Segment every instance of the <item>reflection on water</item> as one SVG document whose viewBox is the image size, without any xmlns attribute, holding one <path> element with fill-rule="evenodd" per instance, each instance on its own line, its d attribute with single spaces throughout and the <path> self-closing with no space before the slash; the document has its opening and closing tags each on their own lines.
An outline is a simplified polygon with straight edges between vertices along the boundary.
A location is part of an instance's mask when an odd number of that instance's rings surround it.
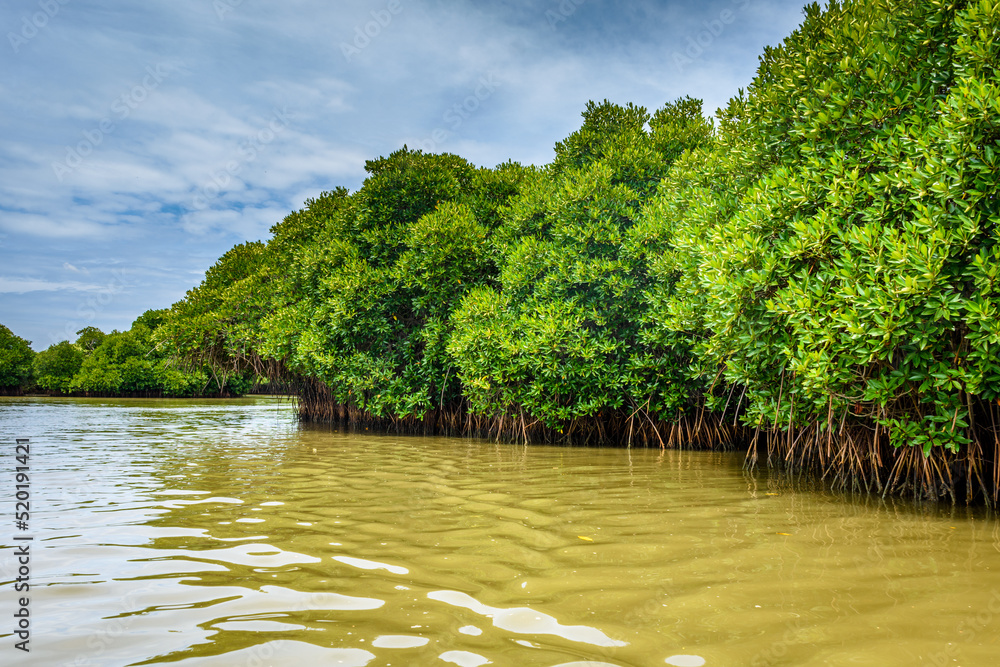
<svg viewBox="0 0 1000 667">
<path fill-rule="evenodd" d="M 480 441 L 348 434 L 298 425 L 290 403 L 264 398 L 233 401 L 131 401 L 0 398 L 0 438 L 32 437 L 32 631 L 30 659 L 14 649 L 10 622 L 0 622 L 0 663 L 42 665 L 499 665 L 538 666 L 943 664 L 994 665 L 1000 652 L 1000 531 L 994 518 L 957 509 L 843 498 L 742 472 L 739 454 L 510 446 Z M 0 532 L 0 619 L 14 612 L 11 528 Z M 14 459 L 7 455 L 0 477 L 8 488 Z M 12 520 L 13 504 L 0 495 L 3 521 Z"/>
<path fill-rule="evenodd" d="M 487 606 L 479 602 L 467 594 L 454 591 L 435 591 L 427 594 L 428 598 L 467 609 L 486 618 L 491 619 L 494 626 L 510 632 L 522 634 L 546 634 L 553 635 L 572 641 L 604 647 L 626 646 L 626 643 L 610 639 L 602 631 L 586 626 L 563 626 L 553 617 L 526 607 L 502 609 Z"/>
</svg>

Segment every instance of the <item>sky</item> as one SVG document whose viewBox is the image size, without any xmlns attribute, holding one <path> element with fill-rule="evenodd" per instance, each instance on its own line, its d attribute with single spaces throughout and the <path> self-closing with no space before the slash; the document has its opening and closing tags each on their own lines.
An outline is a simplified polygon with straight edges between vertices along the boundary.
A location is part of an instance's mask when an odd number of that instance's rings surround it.
<svg viewBox="0 0 1000 667">
<path fill-rule="evenodd" d="M 230 247 L 246 241 L 268 239 L 270 227 L 320 193 L 342 185 L 356 191 L 365 179 L 364 162 L 407 147 L 456 154 L 488 168 L 507 161 L 541 165 L 552 160 L 554 145 L 579 127 L 588 100 L 641 104 L 651 112 L 686 94 L 703 100 L 707 116 L 752 81 L 764 46 L 778 44 L 801 23 L 803 0 L 651 0 L 623 3 L 598 0 L 484 1 L 460 0 L 3 0 L 0 13 L 0 322 L 41 350 L 87 327 L 124 330 L 146 309 L 168 307 L 201 281 L 206 270 Z"/>
</svg>

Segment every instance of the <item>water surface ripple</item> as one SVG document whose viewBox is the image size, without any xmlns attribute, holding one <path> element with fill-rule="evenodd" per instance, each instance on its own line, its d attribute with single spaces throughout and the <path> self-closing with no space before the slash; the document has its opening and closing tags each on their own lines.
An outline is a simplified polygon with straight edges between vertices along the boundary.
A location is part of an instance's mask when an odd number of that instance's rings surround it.
<svg viewBox="0 0 1000 667">
<path fill-rule="evenodd" d="M 507 446 L 483 441 L 342 433 L 299 425 L 289 402 L 262 398 L 217 402 L 0 398 L 0 436 L 5 444 L 0 489 L 13 487 L 13 437 L 32 437 L 31 654 L 15 651 L 11 615 L 16 605 L 12 523 L 0 538 L 0 665 L 399 665 L 635 666 L 656 665 L 1000 665 L 1000 528 L 995 518 L 963 510 L 842 497 L 742 471 L 741 456 L 707 452 Z M 12 492 L 1 494 L 0 517 L 13 522 Z"/>
</svg>

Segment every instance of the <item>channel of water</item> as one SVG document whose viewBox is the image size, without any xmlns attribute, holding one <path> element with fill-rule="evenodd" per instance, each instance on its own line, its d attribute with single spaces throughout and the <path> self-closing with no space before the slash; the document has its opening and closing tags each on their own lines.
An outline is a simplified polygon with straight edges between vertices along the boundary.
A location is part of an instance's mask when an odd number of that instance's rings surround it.
<svg viewBox="0 0 1000 667">
<path fill-rule="evenodd" d="M 299 424 L 290 401 L 265 397 L 225 401 L 0 398 L 0 665 L 343 665 L 515 665 L 519 667 L 569 665 L 1000 665 L 1000 525 L 994 516 L 961 508 L 838 496 L 821 488 L 744 470 L 742 455 L 731 453 L 508 445 L 476 440 L 349 433 Z M 15 649 L 16 562 L 16 536 L 31 536 L 30 655 Z M 14 437 L 31 438 L 31 517 L 27 532 L 14 527 Z"/>
</svg>

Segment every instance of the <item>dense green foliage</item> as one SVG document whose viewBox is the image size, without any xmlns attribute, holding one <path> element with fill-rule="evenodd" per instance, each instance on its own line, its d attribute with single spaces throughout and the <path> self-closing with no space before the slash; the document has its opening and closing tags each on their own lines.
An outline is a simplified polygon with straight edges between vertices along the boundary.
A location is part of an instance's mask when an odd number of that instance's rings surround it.
<svg viewBox="0 0 1000 667">
<path fill-rule="evenodd" d="M 5 326 L 0 323 L 0 390 L 18 389 L 29 382 L 32 376 L 32 365 L 35 354 L 30 347 L 30 342 L 14 334 Z"/>
<path fill-rule="evenodd" d="M 114 331 L 106 335 L 90 327 L 80 332 L 79 347 L 86 349 L 88 341 L 100 341 L 86 357 L 70 385 L 70 391 L 101 395 L 161 395 L 182 397 L 215 392 L 209 391 L 209 377 L 202 371 L 191 372 L 176 366 L 165 352 L 156 350 L 152 335 L 162 322 L 165 311 L 150 310 L 139 317 L 126 332 Z"/>
<path fill-rule="evenodd" d="M 992 402 L 1000 396 L 997 272 L 997 122 L 1000 109 L 996 72 L 1000 50 L 1000 11 L 996 2 L 891 2 L 883 0 L 807 7 L 804 25 L 778 48 L 767 49 L 753 85 L 722 112 L 714 149 L 683 161 L 664 184 L 657 203 L 660 234 L 676 249 L 660 269 L 673 294 L 660 301 L 664 329 L 703 331 L 705 368 L 720 368 L 727 381 L 745 387 L 746 423 L 786 433 L 786 459 L 800 435 L 799 456 L 853 457 L 858 471 L 880 458 L 882 438 L 898 448 L 961 453 L 970 466 L 962 471 L 921 467 L 918 475 L 940 477 L 949 485 L 952 475 L 966 475 L 970 488 L 980 472 L 975 448 L 996 422 Z M 837 452 L 831 445 L 836 431 L 840 442 L 860 443 L 860 448 Z"/>
<path fill-rule="evenodd" d="M 96 327 L 88 326 L 77 332 L 78 336 L 76 343 L 85 353 L 91 353 L 106 339 L 106 334 Z"/>
<path fill-rule="evenodd" d="M 204 282 L 174 307 L 158 337 L 179 356 L 208 364 L 220 374 L 251 369 L 261 373 L 277 370 L 322 382 L 332 401 L 354 406 L 380 418 L 421 417 L 431 409 L 460 399 L 460 389 L 445 348 L 451 330 L 450 315 L 454 305 L 470 288 L 496 280 L 497 266 L 486 242 L 498 224 L 497 210 L 516 190 L 529 171 L 511 163 L 493 170 L 476 168 L 454 155 L 428 155 L 405 149 L 366 164 L 369 177 L 360 191 L 353 194 L 341 189 L 321 195 L 274 227 L 268 244 L 243 244 L 228 252 L 208 273 Z"/>
<path fill-rule="evenodd" d="M 69 391 L 74 377 L 80 369 L 85 355 L 80 347 L 68 341 L 62 341 L 37 354 L 34 359 L 33 366 L 35 381 L 38 387 L 51 391 L 65 393 Z"/>
<path fill-rule="evenodd" d="M 453 306 L 467 290 L 495 277 L 496 270 L 486 246 L 494 209 L 513 192 L 524 171 L 512 165 L 494 171 L 477 169 L 453 155 L 429 155 L 405 149 L 365 165 L 371 175 L 356 195 L 339 194 L 340 204 L 332 214 L 307 210 L 322 227 L 294 270 L 299 296 L 287 299 L 265 323 L 271 349 L 292 342 L 286 364 L 296 372 L 325 382 L 336 402 L 354 405 L 378 417 L 403 418 L 418 416 L 459 396 L 459 384 L 449 373 L 445 347 L 450 329 L 449 316 Z"/>
<path fill-rule="evenodd" d="M 633 243 L 630 233 L 657 183 L 667 174 L 674 160 L 684 151 L 709 141 L 711 126 L 703 119 L 699 101 L 686 99 L 660 109 L 651 119 L 643 108 L 591 103 L 584 113 L 584 126 L 556 147 L 556 161 L 538 175 L 504 211 L 497 252 L 502 261 L 498 288 L 483 287 L 470 293 L 455 314 L 456 330 L 449 347 L 473 410 L 486 413 L 525 412 L 562 431 L 576 420 L 626 408 L 631 412 L 641 408 L 661 419 L 691 405 L 700 388 L 689 383 L 685 346 L 658 343 L 640 335 L 647 306 L 642 292 L 647 282 L 647 256 L 641 243 Z"/>
<path fill-rule="evenodd" d="M 104 396 L 167 396 L 180 397 L 204 395 L 234 395 L 246 393 L 253 387 L 254 375 L 246 373 L 229 374 L 223 378 L 218 377 L 208 365 L 179 364 L 174 354 L 157 346 L 154 334 L 164 321 L 167 310 L 150 310 L 142 314 L 127 331 L 106 334 L 95 327 L 89 326 L 77 332 L 79 336 L 75 342 L 63 341 L 36 355 L 21 341 L 30 354 L 21 356 L 28 360 L 27 369 L 22 368 L 19 382 L 11 385 L 20 389 L 35 388 L 51 392 Z M 4 331 L 0 329 L 0 345 Z"/>
<path fill-rule="evenodd" d="M 202 284 L 189 292 L 185 300 L 175 304 L 169 316 L 164 315 L 162 324 L 154 328 L 156 342 L 168 341 L 167 345 L 159 344 L 157 349 L 168 355 L 185 360 L 187 367 L 208 373 L 215 388 L 225 387 L 248 373 L 248 360 L 253 358 L 258 325 L 268 301 L 269 278 L 266 267 L 262 267 L 263 243 L 247 243 L 236 246 L 228 252 L 208 271 Z"/>
<path fill-rule="evenodd" d="M 804 23 L 778 47 L 765 49 L 755 80 L 708 123 L 697 100 L 681 99 L 652 113 L 634 105 L 588 104 L 581 129 L 557 144 L 551 165 L 477 168 L 458 157 L 403 150 L 366 164 L 369 176 L 358 192 L 326 192 L 275 226 L 270 241 L 236 246 L 171 311 L 153 337 L 172 352 L 222 377 L 251 370 L 299 383 L 305 418 L 384 420 L 401 424 L 434 423 L 510 436 L 625 441 L 639 427 L 670 444 L 703 443 L 742 432 L 779 461 L 818 468 L 847 484 L 904 488 L 929 496 L 986 491 L 995 501 L 1000 484 L 1000 357 L 1000 264 L 998 182 L 1000 119 L 1000 1 L 856 0 L 806 7 Z"/>
</svg>

